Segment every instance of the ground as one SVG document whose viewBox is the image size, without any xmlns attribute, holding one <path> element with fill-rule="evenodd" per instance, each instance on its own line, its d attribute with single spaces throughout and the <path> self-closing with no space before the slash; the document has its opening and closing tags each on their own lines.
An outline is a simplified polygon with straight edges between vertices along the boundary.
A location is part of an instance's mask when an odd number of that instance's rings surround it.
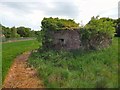
<svg viewBox="0 0 120 90">
<path fill-rule="evenodd" d="M 9 70 L 8 74 L 5 79 L 3 83 L 3 87 L 6 88 L 43 88 L 44 86 L 42 82 L 38 77 L 37 79 L 37 73 L 35 69 L 31 67 L 28 67 L 27 62 L 26 62 L 30 54 L 30 52 L 26 52 L 16 58 L 15 59 L 10 69 Z"/>
<path fill-rule="evenodd" d="M 108 48 L 102 50 L 96 51 L 79 52 L 81 51 L 65 52 L 61 51 L 56 53 L 55 51 L 41 52 L 33 52 L 28 60 L 27 62 L 27 60 L 28 56 L 29 58 L 30 52 L 25 53 L 19 56 L 15 59 L 13 59 L 13 57 L 10 59 L 11 54 L 17 55 L 19 54 L 13 54 L 17 51 L 25 49 L 28 47 L 27 45 L 31 46 L 31 47 L 28 48 L 36 47 L 36 43 L 31 42 L 31 44 L 26 42 L 13 42 L 18 44 L 15 44 L 9 43 L 4 44 L 6 48 L 7 49 L 3 49 L 3 56 L 7 58 L 3 59 L 5 66 L 3 67 L 4 71 L 7 71 L 4 69 L 6 65 L 7 67 L 8 62 L 6 61 L 15 61 L 11 63 L 8 64 L 11 66 L 4 81 L 3 85 L 4 87 L 19 88 L 37 88 L 44 87 L 44 86 L 48 88 L 94 88 L 114 88 L 118 87 L 118 40 L 120 40 L 120 38 L 114 38 L 113 41 L 112 45 Z M 15 49 L 18 48 L 18 45 L 21 47 L 19 49 Z M 21 45 L 26 45 L 25 48 Z M 29 66 L 33 66 L 34 67 L 29 67 Z M 13 46 L 17 46 L 15 47 L 11 47 Z"/>
</svg>

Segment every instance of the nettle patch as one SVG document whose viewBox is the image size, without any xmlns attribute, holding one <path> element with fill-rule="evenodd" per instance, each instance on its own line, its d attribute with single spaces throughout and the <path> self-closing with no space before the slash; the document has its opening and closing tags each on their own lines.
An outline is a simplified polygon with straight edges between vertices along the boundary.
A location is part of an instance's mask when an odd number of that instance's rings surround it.
<svg viewBox="0 0 120 90">
<path fill-rule="evenodd" d="M 88 24 L 87 24 L 83 27 L 79 27 L 79 24 L 74 21 L 75 20 L 67 19 L 69 20 L 65 19 L 54 18 L 50 17 L 51 18 L 44 18 L 41 23 L 42 24 L 42 28 L 41 33 L 38 37 L 38 40 L 41 41 L 42 41 L 42 46 L 43 48 L 48 50 L 49 49 L 62 50 L 60 49 L 67 50 L 76 50 L 80 49 L 85 50 L 97 50 L 108 47 L 112 42 L 112 39 L 115 33 L 115 25 L 111 19 L 107 19 L 103 18 L 98 19 L 98 17 L 92 17 Z"/>
</svg>

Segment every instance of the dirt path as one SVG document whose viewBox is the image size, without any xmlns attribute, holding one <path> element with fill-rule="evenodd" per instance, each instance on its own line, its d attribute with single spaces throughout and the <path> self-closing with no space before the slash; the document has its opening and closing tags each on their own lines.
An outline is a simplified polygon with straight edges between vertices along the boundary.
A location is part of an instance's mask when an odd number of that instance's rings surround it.
<svg viewBox="0 0 120 90">
<path fill-rule="evenodd" d="M 7 76 L 6 77 L 4 82 L 3 85 L 4 88 L 43 88 L 44 86 L 42 82 L 37 76 L 36 70 L 31 67 L 29 67 L 27 66 L 27 62 L 26 62 L 30 54 L 30 52 L 25 52 L 27 53 L 24 53 L 16 58 L 9 71 Z"/>
</svg>

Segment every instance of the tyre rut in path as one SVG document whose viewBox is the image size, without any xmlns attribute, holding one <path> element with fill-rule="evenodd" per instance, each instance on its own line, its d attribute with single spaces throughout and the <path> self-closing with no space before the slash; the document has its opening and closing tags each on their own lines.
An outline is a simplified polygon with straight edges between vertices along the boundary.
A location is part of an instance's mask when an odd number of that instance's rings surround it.
<svg viewBox="0 0 120 90">
<path fill-rule="evenodd" d="M 31 67 L 28 67 L 27 62 L 27 60 L 30 54 L 30 52 L 26 52 L 16 58 L 15 59 L 10 69 L 9 70 L 7 75 L 3 83 L 3 88 L 43 88 L 44 86 L 42 81 L 37 77 L 37 73 L 35 69 Z"/>
</svg>

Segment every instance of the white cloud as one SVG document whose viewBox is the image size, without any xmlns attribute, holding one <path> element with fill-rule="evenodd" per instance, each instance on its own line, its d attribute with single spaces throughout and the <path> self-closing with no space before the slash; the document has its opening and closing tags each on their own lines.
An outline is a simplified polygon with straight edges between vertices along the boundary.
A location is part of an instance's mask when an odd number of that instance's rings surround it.
<svg viewBox="0 0 120 90">
<path fill-rule="evenodd" d="M 79 16 L 80 14 L 79 19 L 81 19 L 82 20 L 85 25 L 88 21 L 89 21 L 92 16 L 94 16 L 101 15 L 99 16 L 104 17 L 117 18 L 118 14 L 118 1 L 120 0 L 84 0 L 86 1 L 77 0 L 78 3 L 76 4 L 78 4 L 81 11 L 80 13 L 79 11 Z"/>
<path fill-rule="evenodd" d="M 12 27 L 13 26 L 24 26 L 29 27 L 33 29 L 40 29 L 41 21 L 44 17 L 52 17 L 67 18 L 75 19 L 76 22 L 81 23 L 81 21 L 85 24 L 89 21 L 92 16 L 94 16 L 101 15 L 99 16 L 104 17 L 117 18 L 118 16 L 118 1 L 120 0 L 43 0 L 24 0 L 24 2 L 20 1 L 22 0 L 17 0 L 19 2 L 16 2 L 16 0 L 5 0 L 1 0 L 0 7 L 0 13 L 1 11 L 0 18 L 1 22 L 3 25 Z"/>
</svg>

